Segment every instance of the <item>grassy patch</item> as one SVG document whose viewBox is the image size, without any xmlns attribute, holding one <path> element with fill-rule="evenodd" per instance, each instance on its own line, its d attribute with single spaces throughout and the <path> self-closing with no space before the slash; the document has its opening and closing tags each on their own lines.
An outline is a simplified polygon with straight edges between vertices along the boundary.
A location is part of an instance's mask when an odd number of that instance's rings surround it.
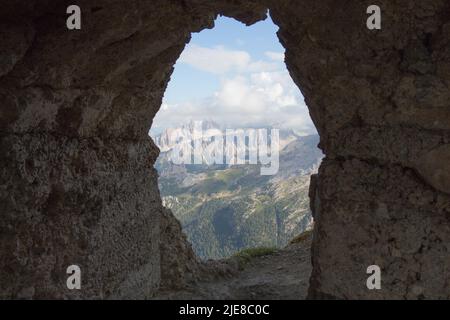
<svg viewBox="0 0 450 320">
<path fill-rule="evenodd" d="M 306 240 L 312 236 L 313 232 L 312 228 L 311 230 L 306 231 L 292 239 L 290 242 L 290 244 L 293 244 L 300 243 Z"/>
<path fill-rule="evenodd" d="M 276 252 L 278 250 L 274 247 L 260 247 L 258 248 L 251 248 L 242 250 L 233 255 L 232 257 L 237 259 L 239 264 L 241 268 L 248 263 L 254 258 L 263 256 L 270 255 Z"/>
<path fill-rule="evenodd" d="M 197 185 L 194 189 L 195 192 L 209 195 L 220 192 L 226 190 L 227 186 L 227 184 L 220 180 L 208 179 L 206 180 L 205 180 L 203 184 L 197 187 Z"/>
<path fill-rule="evenodd" d="M 241 169 L 231 168 L 233 169 L 222 170 L 224 171 L 219 171 L 216 175 L 216 179 L 222 180 L 224 182 L 228 184 L 232 183 L 235 180 L 243 175 L 244 171 Z"/>
</svg>

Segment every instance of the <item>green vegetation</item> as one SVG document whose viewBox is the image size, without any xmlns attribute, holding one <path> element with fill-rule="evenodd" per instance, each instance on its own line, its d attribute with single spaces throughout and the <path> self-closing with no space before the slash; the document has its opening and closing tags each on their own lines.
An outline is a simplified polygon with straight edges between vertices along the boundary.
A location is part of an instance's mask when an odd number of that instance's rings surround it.
<svg viewBox="0 0 450 320">
<path fill-rule="evenodd" d="M 218 259 L 233 256 L 244 248 L 283 248 L 297 235 L 302 234 L 293 241 L 303 241 L 302 235 L 312 222 L 308 196 L 310 175 L 298 169 L 306 170 L 319 162 L 322 154 L 317 149 L 318 137 L 313 137 L 290 144 L 280 156 L 280 173 L 275 176 L 262 176 L 258 166 L 176 166 L 159 159 L 156 167 L 160 173 L 159 184 L 164 205 L 171 210 L 181 223 L 184 231 L 198 256 L 204 259 Z"/>
<path fill-rule="evenodd" d="M 294 177 L 272 183 L 261 177 L 256 169 L 232 168 L 209 172 L 200 180 L 180 193 L 183 188 L 173 183 L 173 179 L 160 178 L 161 191 L 166 207 L 170 208 L 180 221 L 187 236 L 197 254 L 204 259 L 218 259 L 231 256 L 243 248 L 256 247 L 283 247 L 288 244 L 290 239 L 304 231 L 310 221 L 310 215 L 308 195 L 308 188 L 309 176 Z"/>
<path fill-rule="evenodd" d="M 236 253 L 232 256 L 233 258 L 237 259 L 240 268 L 244 267 L 247 264 L 254 258 L 273 254 L 277 252 L 277 248 L 273 247 L 259 247 L 257 248 L 250 248 L 242 250 Z"/>
</svg>

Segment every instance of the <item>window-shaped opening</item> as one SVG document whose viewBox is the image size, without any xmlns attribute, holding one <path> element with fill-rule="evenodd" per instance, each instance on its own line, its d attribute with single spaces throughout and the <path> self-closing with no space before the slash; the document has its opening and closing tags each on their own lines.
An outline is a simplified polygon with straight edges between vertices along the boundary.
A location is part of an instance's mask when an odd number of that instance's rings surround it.
<svg viewBox="0 0 450 320">
<path fill-rule="evenodd" d="M 161 151 L 155 166 L 159 173 L 159 186 L 164 206 L 170 209 L 179 220 L 197 255 L 203 259 L 216 259 L 228 257 L 245 249 L 282 248 L 297 236 L 311 229 L 313 224 L 308 195 L 310 176 L 316 172 L 322 158 L 322 153 L 317 147 L 319 139 L 300 91 L 291 79 L 284 62 L 284 50 L 276 35 L 278 27 L 269 19 L 248 27 L 232 19 L 221 17 L 216 20 L 215 28 L 194 34 L 178 61 L 165 94 L 162 106 L 155 118 L 150 133 Z"/>
</svg>

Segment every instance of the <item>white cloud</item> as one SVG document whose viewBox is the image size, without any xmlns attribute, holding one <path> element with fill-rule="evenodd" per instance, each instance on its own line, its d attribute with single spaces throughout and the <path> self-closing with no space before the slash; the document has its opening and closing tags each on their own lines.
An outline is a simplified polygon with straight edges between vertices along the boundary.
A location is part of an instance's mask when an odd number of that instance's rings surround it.
<svg viewBox="0 0 450 320">
<path fill-rule="evenodd" d="M 280 69 L 280 65 L 277 63 L 262 61 L 258 61 L 250 63 L 245 71 L 250 72 L 256 72 L 271 71 L 275 71 Z"/>
<path fill-rule="evenodd" d="M 190 45 L 181 56 L 180 61 L 200 70 L 219 75 L 221 79 L 221 85 L 218 91 L 203 99 L 187 101 L 179 104 L 163 104 L 161 110 L 157 113 L 152 130 L 179 126 L 191 120 L 212 120 L 220 124 L 225 128 L 240 128 L 273 126 L 282 129 L 293 129 L 305 133 L 312 133 L 316 132 L 303 98 L 299 90 L 293 82 L 284 64 L 284 54 L 279 52 L 266 52 L 269 61 L 253 61 L 247 51 L 229 50 L 222 47 L 206 48 L 195 45 Z"/>
<path fill-rule="evenodd" d="M 268 58 L 274 61 L 283 62 L 284 62 L 285 56 L 285 54 L 281 52 L 276 52 L 268 51 L 264 53 Z"/>
<path fill-rule="evenodd" d="M 219 75 L 221 75 L 233 72 L 238 73 L 243 73 L 265 71 L 273 71 L 279 69 L 280 65 L 274 62 L 260 61 L 252 61 L 250 54 L 248 52 L 240 50 L 229 50 L 222 46 L 211 48 L 202 47 L 197 45 L 189 45 L 182 54 L 179 60 L 180 63 L 187 64 L 199 70 Z"/>
<path fill-rule="evenodd" d="M 215 74 L 224 74 L 231 71 L 238 71 L 246 68 L 250 64 L 251 58 L 247 52 L 243 51 L 234 51 L 228 50 L 223 47 L 207 48 L 194 45 L 190 45 L 184 50 L 178 62 L 188 64 L 197 69 Z"/>
<path fill-rule="evenodd" d="M 176 127 L 191 120 L 212 120 L 228 128 L 239 128 L 272 126 L 283 129 L 294 129 L 306 133 L 314 133 L 315 129 L 311 121 L 308 110 L 301 94 L 289 76 L 288 71 L 260 72 L 247 75 L 239 75 L 223 80 L 219 91 L 210 97 L 199 101 L 190 101 L 175 105 L 164 105 L 155 118 L 155 122 L 161 127 Z"/>
</svg>

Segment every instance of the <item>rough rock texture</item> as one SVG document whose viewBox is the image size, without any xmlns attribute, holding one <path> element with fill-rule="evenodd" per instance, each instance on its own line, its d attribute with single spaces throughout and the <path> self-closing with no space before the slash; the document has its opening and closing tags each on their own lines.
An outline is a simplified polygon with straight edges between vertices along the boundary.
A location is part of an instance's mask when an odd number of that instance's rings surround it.
<svg viewBox="0 0 450 320">
<path fill-rule="evenodd" d="M 158 155 L 158 150 L 147 134 L 155 114 L 161 105 L 162 97 L 176 61 L 193 32 L 212 26 L 218 11 L 229 12 L 248 24 L 265 17 L 265 8 L 257 5 L 250 6 L 247 2 L 219 3 L 215 1 L 132 1 L 128 0 L 72 1 L 2 1 L 0 13 L 0 123 L 1 127 L 0 218 L 0 298 L 146 298 L 155 294 L 159 287 L 171 287 L 180 279 L 178 286 L 194 277 L 184 270 L 195 270 L 195 261 L 182 235 L 167 237 L 172 243 L 161 247 L 183 252 L 160 253 L 160 241 L 165 238 L 168 230 L 181 230 L 175 226 L 167 226 L 157 186 L 157 175 L 152 166 Z M 66 30 L 66 8 L 73 3 L 82 8 L 82 31 Z M 82 291 L 69 291 L 66 286 L 66 268 L 73 264 L 80 265 L 82 273 Z M 176 265 L 179 271 L 165 269 Z M 161 281 L 161 274 L 169 277 Z"/>
<path fill-rule="evenodd" d="M 164 292 L 172 292 L 181 290 L 199 281 L 206 271 L 205 265 L 199 261 L 185 235 L 182 231 L 181 223 L 175 217 L 170 210 L 164 209 L 161 220 L 160 228 L 161 232 L 160 236 L 161 268 L 161 280 L 159 288 L 159 296 Z"/>
<path fill-rule="evenodd" d="M 203 266 L 200 272 L 201 278 L 193 282 L 188 283 L 185 287 L 158 293 L 156 299 L 185 300 L 201 300 L 205 299 L 212 300 L 305 300 L 307 296 L 311 271 L 311 244 L 312 236 L 304 233 L 301 239 L 290 243 L 283 249 L 278 249 L 273 252 L 260 255 L 249 256 L 245 259 L 235 256 L 222 260 L 208 260 Z"/>
<path fill-rule="evenodd" d="M 382 31 L 372 31 L 365 28 L 367 1 L 347 1 L 345 6 L 341 2 L 329 0 L 311 3 L 285 2 L 272 10 L 272 16 L 280 28 L 279 37 L 287 50 L 286 61 L 292 76 L 304 93 L 314 121 L 321 136 L 321 147 L 327 156 L 312 184 L 313 206 L 316 224 L 312 256 L 313 268 L 310 290 L 310 298 L 392 298 L 396 299 L 439 298 L 450 298 L 450 200 L 449 159 L 450 133 L 450 4 L 446 1 L 376 1 L 382 9 Z M 373 264 L 380 265 L 382 272 L 382 290 L 369 291 L 366 286 L 366 268 Z"/>
<path fill-rule="evenodd" d="M 326 157 L 311 191 L 316 221 L 313 249 L 313 270 L 310 289 L 310 298 L 450 298 L 450 197 L 449 174 L 450 116 L 450 3 L 445 0 L 402 1 L 378 0 L 383 16 L 383 30 L 370 32 L 365 26 L 369 1 L 297 0 L 250 1 L 226 0 L 102 0 L 94 1 L 0 0 L 0 215 L 0 298 L 145 298 L 154 295 L 160 286 L 171 286 L 175 277 L 182 282 L 195 278 L 196 263 L 182 237 L 165 237 L 165 230 L 176 230 L 164 216 L 157 186 L 157 175 L 152 166 L 159 152 L 146 133 L 159 107 L 174 64 L 192 33 L 211 27 L 218 12 L 232 16 L 248 24 L 264 19 L 266 7 L 280 28 L 279 37 L 286 49 L 286 63 L 294 80 L 301 88 L 321 137 L 321 145 Z M 78 4 L 82 9 L 82 31 L 68 31 L 65 27 L 66 9 L 69 4 Z M 69 291 L 66 287 L 66 268 L 73 263 L 82 268 L 82 291 Z M 377 263 L 382 269 L 382 290 L 370 291 L 366 288 L 366 267 Z M 161 263 L 177 266 L 177 272 L 162 271 Z M 164 255 L 164 248 L 179 248 L 181 253 Z M 159 245 L 164 238 L 175 243 Z"/>
</svg>

